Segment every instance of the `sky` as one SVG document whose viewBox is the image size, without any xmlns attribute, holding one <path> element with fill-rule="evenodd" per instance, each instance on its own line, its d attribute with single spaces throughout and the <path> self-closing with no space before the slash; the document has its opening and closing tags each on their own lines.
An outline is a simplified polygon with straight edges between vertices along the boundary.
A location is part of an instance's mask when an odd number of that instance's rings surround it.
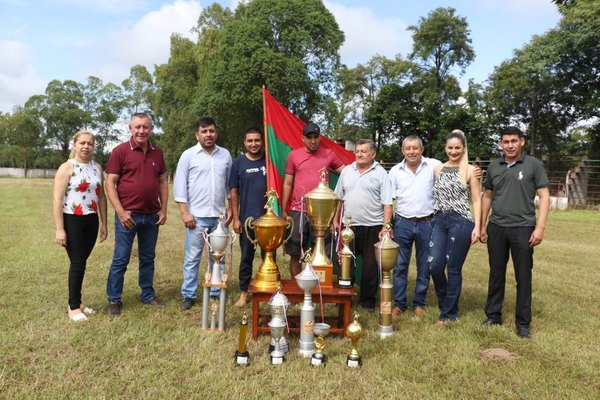
<svg viewBox="0 0 600 400">
<path fill-rule="evenodd" d="M 138 64 L 145 65 L 152 73 L 154 66 L 168 62 L 170 34 L 176 33 L 195 40 L 195 34 L 191 33 L 203 8 L 215 2 L 207 0 L 0 0 L 0 111 L 12 112 L 15 106 L 23 105 L 30 96 L 44 93 L 47 84 L 54 79 L 63 81 L 69 79 L 84 83 L 90 75 L 98 77 L 105 83 L 112 82 L 119 84 L 128 77 L 130 68 Z M 467 19 L 476 56 L 475 60 L 460 79 L 464 88 L 470 78 L 482 84 L 501 62 L 512 57 L 514 50 L 520 48 L 536 34 L 540 35 L 557 26 L 560 15 L 551 0 L 456 0 L 452 1 L 422 0 L 324 0 L 325 5 L 335 17 L 340 28 L 345 34 L 345 42 L 340 52 L 342 62 L 350 67 L 367 62 L 375 53 L 391 58 L 399 54 L 406 58 L 412 47 L 411 33 L 406 27 L 418 24 L 419 20 L 437 7 L 454 7 L 457 15 Z M 239 0 L 223 0 L 218 2 L 227 7 L 234 8 Z"/>
</svg>

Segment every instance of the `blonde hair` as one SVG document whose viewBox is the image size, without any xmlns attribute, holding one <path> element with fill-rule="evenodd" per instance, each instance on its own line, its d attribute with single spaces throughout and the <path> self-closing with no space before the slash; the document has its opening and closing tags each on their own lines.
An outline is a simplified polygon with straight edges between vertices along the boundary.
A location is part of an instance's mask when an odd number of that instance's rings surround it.
<svg viewBox="0 0 600 400">
<path fill-rule="evenodd" d="M 89 131 L 85 130 L 81 130 L 77 132 L 76 132 L 72 138 L 73 150 L 72 148 L 69 155 L 69 159 L 71 159 L 75 157 L 75 151 L 74 146 L 80 136 L 86 134 L 86 135 L 90 135 L 93 139 L 94 145 L 95 143 L 95 135 Z"/>
<path fill-rule="evenodd" d="M 454 129 L 447 137 L 446 142 L 451 139 L 455 138 L 460 140 L 464 147 L 464 152 L 461 157 L 459 164 L 459 174 L 462 186 L 465 187 L 467 186 L 468 161 L 468 151 L 466 138 L 464 132 L 458 129 Z"/>
</svg>

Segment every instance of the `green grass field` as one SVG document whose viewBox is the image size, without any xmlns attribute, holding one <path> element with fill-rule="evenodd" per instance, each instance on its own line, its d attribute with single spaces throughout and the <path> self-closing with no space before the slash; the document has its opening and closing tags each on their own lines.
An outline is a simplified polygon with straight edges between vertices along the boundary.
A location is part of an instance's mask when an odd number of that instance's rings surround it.
<svg viewBox="0 0 600 400">
<path fill-rule="evenodd" d="M 418 321 L 405 314 L 395 325 L 396 335 L 383 341 L 376 337 L 377 315 L 360 315 L 365 335 L 358 345 L 364 361 L 361 369 L 346 369 L 345 361 L 351 342 L 334 334 L 327 337 L 325 350 L 330 362 L 323 368 L 310 368 L 308 360 L 296 355 L 298 336 L 290 336 L 292 350 L 283 366 L 270 366 L 267 334 L 248 344 L 252 363 L 247 369 L 233 366 L 241 311 L 232 307 L 237 297 L 237 254 L 234 258 L 235 282 L 229 286 L 226 333 L 206 333 L 199 328 L 201 308 L 198 304 L 187 313 L 179 309 L 184 232 L 174 203 L 170 200 L 169 220 L 160 232 L 156 264 L 155 289 L 168 306 L 161 310 L 142 306 L 138 299 L 137 260 L 134 256 L 125 280 L 123 316 L 112 319 L 106 315 L 105 283 L 113 248 L 112 213 L 109 217 L 109 240 L 96 246 L 88 263 L 83 295 L 85 304 L 99 310 L 85 323 L 71 323 L 66 316 L 68 259 L 64 249 L 54 244 L 54 225 L 51 212 L 52 181 L 0 178 L 0 398 L 138 398 L 359 399 L 430 399 L 453 398 L 478 399 L 600 399 L 600 276 L 599 260 L 600 213 L 596 211 L 551 212 L 544 242 L 535 252 L 532 340 L 518 339 L 513 330 L 515 292 L 513 272 L 509 267 L 504 314 L 505 326 L 484 329 L 481 325 L 487 288 L 487 252 L 481 243 L 473 248 L 465 264 L 460 322 L 440 328 L 433 326 L 437 316 L 435 293 L 430 286 L 426 319 Z M 500 347 L 518 355 L 515 361 L 492 361 L 481 359 L 482 350 Z M 279 257 L 283 277 L 290 277 L 283 257 Z M 409 294 L 414 286 L 414 270 L 411 266 Z M 207 268 L 203 257 L 201 273 Z"/>
</svg>

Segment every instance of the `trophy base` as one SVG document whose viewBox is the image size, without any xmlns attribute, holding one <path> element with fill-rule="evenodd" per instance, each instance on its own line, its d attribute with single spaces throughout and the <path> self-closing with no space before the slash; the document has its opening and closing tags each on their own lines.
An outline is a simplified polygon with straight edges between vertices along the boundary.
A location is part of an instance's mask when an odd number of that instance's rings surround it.
<svg viewBox="0 0 600 400">
<path fill-rule="evenodd" d="M 352 368 L 358 368 L 362 366 L 362 358 L 360 357 L 356 358 L 348 356 L 347 359 L 346 363 L 347 367 Z"/>
<path fill-rule="evenodd" d="M 314 353 L 311 358 L 310 363 L 311 367 L 316 367 L 327 364 L 327 357 L 325 354 L 321 353 Z"/>
<path fill-rule="evenodd" d="M 256 278 L 252 280 L 252 285 L 261 291 L 274 291 L 279 288 L 281 284 L 279 274 L 274 281 L 271 277 L 266 278 L 262 278 L 257 274 Z"/>
<path fill-rule="evenodd" d="M 241 366 L 248 366 L 249 362 L 249 351 L 243 352 L 236 351 L 235 355 L 235 359 L 236 365 Z"/>
<path fill-rule="evenodd" d="M 274 365 L 281 365 L 285 361 L 284 354 L 281 352 L 274 354 L 272 354 L 276 352 L 272 352 L 270 356 L 271 364 Z"/>
<path fill-rule="evenodd" d="M 312 356 L 315 352 L 315 346 L 313 341 L 307 342 L 300 341 L 299 343 L 298 352 L 302 357 L 307 358 Z"/>
<path fill-rule="evenodd" d="M 316 274 L 319 278 L 320 286 L 322 287 L 333 288 L 333 265 L 313 265 L 313 268 Z"/>
<path fill-rule="evenodd" d="M 353 287 L 353 286 L 350 279 L 338 278 L 338 287 L 345 289 L 349 289 Z"/>
<path fill-rule="evenodd" d="M 394 333 L 393 326 L 389 325 L 391 326 L 378 325 L 376 332 L 377 335 L 382 339 L 392 336 Z"/>
</svg>

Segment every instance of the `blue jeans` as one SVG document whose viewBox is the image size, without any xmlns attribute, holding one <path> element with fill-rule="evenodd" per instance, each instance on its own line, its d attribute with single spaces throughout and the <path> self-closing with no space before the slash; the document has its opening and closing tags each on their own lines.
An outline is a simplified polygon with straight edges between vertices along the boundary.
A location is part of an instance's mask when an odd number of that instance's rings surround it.
<svg viewBox="0 0 600 400">
<path fill-rule="evenodd" d="M 216 217 L 195 217 L 196 225 L 195 229 L 186 228 L 185 246 L 185 250 L 183 268 L 183 283 L 181 289 L 182 298 L 188 298 L 197 299 L 196 292 L 198 285 L 199 263 L 200 265 L 204 244 L 204 238 L 202 234 L 205 229 L 209 235 L 217 228 L 219 219 Z M 215 296 L 219 295 L 220 289 L 211 288 L 210 295 Z M 220 267 L 221 273 L 224 273 L 225 258 L 223 256 Z M 212 271 L 214 260 L 211 254 L 209 265 L 209 270 Z"/>
<path fill-rule="evenodd" d="M 136 225 L 132 230 L 127 230 L 121 223 L 117 215 L 115 213 L 115 244 L 113 258 L 109 272 L 106 291 L 109 302 L 121 302 L 121 298 L 123 289 L 124 277 L 130 259 L 133 242 L 137 234 L 138 242 L 139 268 L 139 286 L 141 290 L 140 298 L 142 302 L 148 302 L 155 298 L 155 292 L 153 288 L 154 268 L 155 252 L 159 229 L 159 225 L 156 224 L 158 220 L 158 214 L 144 214 L 132 213 L 131 217 L 134 221 Z"/>
<path fill-rule="evenodd" d="M 462 284 L 462 268 L 470 247 L 471 235 L 475 224 L 454 212 L 444 213 L 439 211 L 434 218 L 428 259 L 431 276 L 433 280 L 440 310 L 439 321 L 456 320 L 458 316 L 458 307 Z"/>
<path fill-rule="evenodd" d="M 428 248 L 432 226 L 432 221 L 414 222 L 396 215 L 394 223 L 394 239 L 400 246 L 398 257 L 393 273 L 393 293 L 395 305 L 403 311 L 407 309 L 407 287 L 408 271 L 412 250 L 413 242 L 416 248 L 416 256 L 417 274 L 415 288 L 415 292 L 412 304 L 413 308 L 418 307 L 424 307 L 426 303 L 426 296 L 429 284 L 429 266 L 427 262 Z"/>
</svg>

